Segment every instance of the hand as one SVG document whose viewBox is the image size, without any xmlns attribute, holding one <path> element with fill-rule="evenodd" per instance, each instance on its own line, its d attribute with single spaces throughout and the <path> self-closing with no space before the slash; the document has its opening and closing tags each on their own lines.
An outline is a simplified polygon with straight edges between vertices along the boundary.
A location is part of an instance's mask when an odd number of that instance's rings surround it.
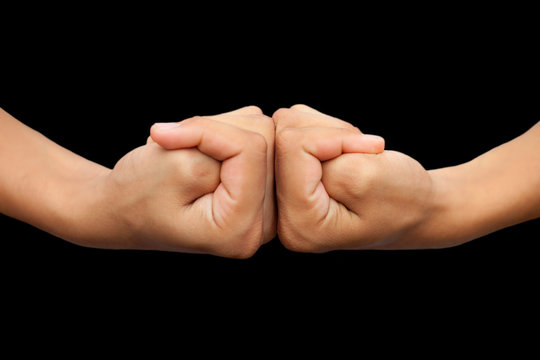
<svg viewBox="0 0 540 360">
<path fill-rule="evenodd" d="M 260 114 L 260 109 L 246 108 L 238 111 L 214 117 L 195 117 L 176 124 L 156 125 L 151 128 L 152 139 L 148 144 L 133 151 L 120 160 L 105 181 L 105 190 L 108 212 L 116 215 L 115 224 L 123 224 L 121 233 L 127 238 L 122 247 L 216 254 L 220 256 L 239 258 L 250 257 L 259 247 L 263 241 L 263 228 L 267 239 L 273 236 L 272 193 L 268 197 L 266 191 L 267 183 L 272 181 L 272 172 L 268 170 L 267 163 L 269 146 L 262 134 L 231 125 L 238 124 L 251 129 L 273 129 L 272 121 Z M 266 219 L 262 215 L 267 208 Z"/>
<path fill-rule="evenodd" d="M 405 249 L 443 247 L 451 245 L 447 243 L 436 243 L 423 233 L 423 225 L 434 211 L 431 206 L 434 195 L 434 187 L 430 174 L 414 159 L 401 153 L 387 150 L 380 154 L 345 154 L 324 163 L 322 181 L 330 196 L 335 202 L 336 212 L 348 215 L 333 236 L 334 240 L 330 246 L 334 249 Z M 325 243 L 321 249 L 328 249 Z"/>
<path fill-rule="evenodd" d="M 264 115 L 260 108 L 253 106 L 248 106 L 237 110 L 213 116 L 206 116 L 211 119 L 262 135 L 267 143 L 266 176 L 266 183 L 263 213 L 263 242 L 266 243 L 272 240 L 276 235 L 276 231 L 277 217 L 275 199 L 274 168 L 274 157 L 275 127 L 274 123 L 270 117 Z"/>
<path fill-rule="evenodd" d="M 378 136 L 363 135 L 359 129 L 343 121 L 323 114 L 304 105 L 296 105 L 289 109 L 280 109 L 273 116 L 276 126 L 276 178 L 277 200 L 279 212 L 278 221 L 278 235 L 283 244 L 291 250 L 307 252 L 317 252 L 350 247 L 360 236 L 356 231 L 361 227 L 362 221 L 351 211 L 331 196 L 332 191 L 325 189 L 323 164 L 344 154 L 364 153 L 379 154 L 384 150 L 384 140 Z M 357 171 L 349 168 L 348 171 Z"/>
<path fill-rule="evenodd" d="M 154 127 L 148 143 L 128 154 L 111 170 L 74 154 L 21 123 L 0 109 L 0 153 L 5 155 L 0 167 L 0 212 L 28 223 L 68 241 L 90 247 L 152 249 L 205 253 L 238 258 L 251 256 L 263 241 L 273 238 L 275 221 L 272 180 L 274 125 L 253 106 L 226 114 L 211 117 L 189 119 L 180 123 Z M 278 232 L 285 247 L 300 251 L 326 251 L 334 249 L 364 249 L 438 248 L 457 245 L 505 227 L 540 217 L 539 154 L 540 123 L 522 135 L 464 164 L 426 172 L 418 162 L 403 154 L 384 150 L 384 139 L 363 134 L 352 125 L 299 104 L 290 109 L 282 109 L 273 114 L 276 125 L 276 184 L 279 207 Z"/>
</svg>

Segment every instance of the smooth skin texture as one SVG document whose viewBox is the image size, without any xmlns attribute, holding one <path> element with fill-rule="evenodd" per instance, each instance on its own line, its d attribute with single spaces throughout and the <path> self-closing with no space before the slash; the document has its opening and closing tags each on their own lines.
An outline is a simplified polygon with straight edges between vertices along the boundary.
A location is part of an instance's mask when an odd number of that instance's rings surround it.
<svg viewBox="0 0 540 360">
<path fill-rule="evenodd" d="M 226 124 L 263 136 L 266 144 L 266 161 L 254 165 L 257 167 L 266 166 L 265 173 L 265 183 L 263 213 L 263 243 L 267 243 L 275 237 L 277 217 L 275 204 L 274 183 L 274 142 L 275 130 L 274 123 L 271 118 L 264 115 L 259 107 L 253 106 L 248 106 L 238 110 L 218 115 L 201 117 L 189 121 L 200 121 L 200 127 L 206 130 L 199 136 L 213 136 L 207 132 L 214 132 L 214 122 Z M 161 129 L 157 126 L 152 127 L 150 141 L 154 141 L 166 149 L 173 150 L 194 146 L 192 143 L 185 144 L 186 139 L 182 129 L 166 124 L 166 129 Z M 208 143 L 213 149 L 205 148 L 202 144 L 198 146 L 199 150 L 208 155 L 214 154 L 213 158 L 218 159 L 222 157 L 223 147 L 231 146 L 226 143 L 235 143 L 235 138 L 226 136 L 220 140 L 225 141 L 225 145 L 210 138 Z M 230 173 L 225 170 L 222 184 L 227 184 L 241 178 L 237 173 L 243 174 L 252 172 L 250 168 L 242 168 Z M 251 192 L 243 190 L 247 185 L 239 184 L 232 187 L 238 189 L 239 195 L 251 196 Z M 234 166 L 234 164 L 225 163 L 229 166 Z"/>
<path fill-rule="evenodd" d="M 379 154 L 384 151 L 384 139 L 377 136 L 365 135 L 357 128 L 346 122 L 326 115 L 304 105 L 296 105 L 288 109 L 280 109 L 274 113 L 273 118 L 276 124 L 276 188 L 279 213 L 278 220 L 278 235 L 284 246 L 293 251 L 312 252 L 321 252 L 341 248 L 348 238 L 357 239 L 358 229 L 350 211 L 332 197 L 323 182 L 324 173 L 323 164 L 344 154 L 365 153 Z"/>
<path fill-rule="evenodd" d="M 0 212 L 26 222 L 73 243 L 91 247 L 133 249 L 147 249 L 211 254 L 234 258 L 249 258 L 264 241 L 273 237 L 275 230 L 275 212 L 273 197 L 273 164 L 268 165 L 268 159 L 273 159 L 273 121 L 255 107 L 248 107 L 227 114 L 211 117 L 197 117 L 174 124 L 155 125 L 151 130 L 152 137 L 147 143 L 124 156 L 112 170 L 91 162 L 59 146 L 0 110 Z"/>
<path fill-rule="evenodd" d="M 540 217 L 540 122 L 523 135 L 463 165 L 427 171 L 415 160 L 399 152 L 384 150 L 384 139 L 365 134 L 350 124 L 303 105 L 296 105 L 289 109 L 280 109 L 273 115 L 273 121 L 254 106 L 219 115 L 193 118 L 177 123 L 155 124 L 147 143 L 124 156 L 112 170 L 89 161 L 59 146 L 0 110 L 0 212 L 26 222 L 76 244 L 102 248 L 147 249 L 211 254 L 234 258 L 248 258 L 265 242 L 273 238 L 276 228 L 283 244 L 292 251 L 321 252 L 339 249 L 405 249 L 438 248 L 454 246 L 508 226 Z M 279 215 L 276 221 L 276 204 L 274 200 L 274 162 Z"/>
<path fill-rule="evenodd" d="M 409 249 L 442 248 L 458 245 L 508 226 L 540 217 L 540 122 L 523 135 L 463 165 L 436 170 L 426 171 L 417 161 L 406 155 L 395 151 L 382 151 L 383 144 L 373 139 L 372 148 L 348 148 L 337 128 L 353 131 L 352 126 L 303 105 L 296 105 L 289 109 L 280 109 L 273 116 L 276 126 L 276 177 L 278 208 L 278 235 L 285 246 L 291 250 L 305 252 L 322 252 L 339 249 Z"/>
</svg>

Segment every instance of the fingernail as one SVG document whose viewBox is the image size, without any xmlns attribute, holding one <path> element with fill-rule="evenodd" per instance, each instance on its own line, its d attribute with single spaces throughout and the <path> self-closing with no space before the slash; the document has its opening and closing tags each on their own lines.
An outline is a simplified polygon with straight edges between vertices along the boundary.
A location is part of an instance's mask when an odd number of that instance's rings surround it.
<svg viewBox="0 0 540 360">
<path fill-rule="evenodd" d="M 167 131 L 177 127 L 179 126 L 179 124 L 175 122 L 169 122 L 167 123 L 155 123 L 154 126 L 157 130 Z"/>
<path fill-rule="evenodd" d="M 363 134 L 363 135 L 366 139 L 367 140 L 380 141 L 384 141 L 384 138 L 380 136 L 376 135 L 367 134 Z"/>
</svg>

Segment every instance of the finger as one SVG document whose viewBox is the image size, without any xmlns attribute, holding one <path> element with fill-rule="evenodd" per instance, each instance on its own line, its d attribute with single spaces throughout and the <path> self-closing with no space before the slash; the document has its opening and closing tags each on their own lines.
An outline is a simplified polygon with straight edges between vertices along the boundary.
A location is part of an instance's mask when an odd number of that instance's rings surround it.
<svg viewBox="0 0 540 360">
<path fill-rule="evenodd" d="M 385 144 L 384 140 L 381 136 L 361 134 L 348 129 L 338 128 L 299 128 L 292 132 L 298 143 L 297 144 L 302 146 L 302 150 L 317 158 L 321 162 L 329 160 L 339 156 L 345 153 L 358 153 L 377 154 L 383 152 Z"/>
<path fill-rule="evenodd" d="M 154 142 L 151 136 L 150 135 L 147 139 L 146 143 L 147 145 L 153 143 L 154 143 Z"/>
<path fill-rule="evenodd" d="M 301 111 L 302 112 L 316 114 L 320 115 L 324 115 L 323 113 L 315 109 L 303 104 L 297 104 L 290 107 L 291 110 Z"/>
<path fill-rule="evenodd" d="M 213 158 L 201 152 L 195 148 L 184 149 L 171 151 L 165 151 L 164 156 L 169 158 L 169 164 L 172 164 L 171 169 L 169 182 L 173 184 L 173 188 L 181 195 L 181 201 L 182 205 L 190 204 L 204 195 L 213 193 L 220 184 L 220 173 L 221 163 Z M 177 185 L 179 181 L 182 185 L 179 189 Z"/>
<path fill-rule="evenodd" d="M 151 136 L 158 144 L 167 149 L 178 149 L 196 147 L 203 153 L 223 162 L 220 175 L 221 183 L 215 193 L 220 199 L 224 197 L 227 203 L 222 206 L 234 206 L 236 202 L 244 209 L 251 208 L 263 200 L 265 192 L 267 145 L 262 135 L 227 124 L 203 117 L 196 117 L 180 122 L 176 126 L 155 124 L 151 129 Z"/>
<path fill-rule="evenodd" d="M 263 114 L 262 110 L 258 107 L 253 105 L 249 106 L 247 106 L 231 111 L 216 115 L 204 116 L 209 118 L 218 117 L 225 115 L 261 115 Z"/>
<path fill-rule="evenodd" d="M 198 147 L 200 151 L 215 158 L 221 162 L 240 153 L 242 149 L 241 145 L 241 141 L 245 135 L 245 131 L 234 126 L 206 118 L 202 117 L 195 117 L 176 123 L 154 124 L 151 129 L 151 136 L 153 140 L 166 149 L 172 150 L 185 148 Z"/>
<path fill-rule="evenodd" d="M 340 119 L 323 113 L 315 109 L 303 104 L 297 104 L 290 107 L 291 110 L 303 113 L 307 116 L 309 114 L 316 116 L 322 120 L 320 121 L 327 120 L 329 127 L 340 127 L 352 129 L 362 132 L 357 127 L 350 123 Z"/>
<path fill-rule="evenodd" d="M 322 169 L 321 162 L 335 158 L 345 153 L 381 153 L 384 149 L 384 141 L 381 137 L 359 134 L 349 130 L 338 128 L 302 128 L 298 129 L 288 128 L 278 133 L 276 141 L 277 143 L 276 178 L 279 183 L 279 191 L 283 197 L 303 202 L 307 199 L 312 199 L 306 204 L 309 208 L 319 201 L 329 201 L 321 183 L 322 175 Z"/>
<path fill-rule="evenodd" d="M 314 110 L 306 112 L 298 110 L 304 108 L 301 106 L 300 106 L 289 109 L 280 109 L 275 112 L 272 117 L 273 117 L 276 127 L 276 132 L 289 127 L 293 128 L 312 127 L 326 127 L 343 128 L 360 132 L 360 130 L 349 123 L 339 119 L 321 113 Z"/>
<path fill-rule="evenodd" d="M 213 116 L 207 116 L 206 118 L 234 125 L 240 128 L 260 133 L 265 136 L 266 140 L 271 142 L 268 145 L 273 147 L 273 140 L 275 129 L 272 119 L 262 114 L 244 114 L 232 112 Z"/>
<path fill-rule="evenodd" d="M 258 133 L 264 136 L 267 144 L 266 177 L 266 187 L 264 203 L 264 226 L 265 242 L 269 241 L 275 236 L 276 220 L 274 174 L 274 150 L 275 128 L 272 119 L 260 113 L 260 108 L 257 114 L 252 114 L 252 112 L 248 107 L 247 111 L 238 111 L 207 117 L 206 118 L 233 125 L 238 127 L 244 129 Z"/>
</svg>

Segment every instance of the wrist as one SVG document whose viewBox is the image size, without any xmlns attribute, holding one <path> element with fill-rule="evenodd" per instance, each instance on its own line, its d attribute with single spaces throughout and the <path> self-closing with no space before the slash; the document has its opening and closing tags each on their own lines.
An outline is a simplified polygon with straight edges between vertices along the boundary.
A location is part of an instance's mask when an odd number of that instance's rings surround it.
<svg viewBox="0 0 540 360">
<path fill-rule="evenodd" d="M 120 228 L 122 223 L 117 220 L 115 209 L 114 192 L 110 185 L 110 176 L 111 170 L 92 163 L 85 170 L 83 176 L 79 176 L 76 180 L 67 178 L 63 183 L 63 197 L 59 197 L 55 205 L 57 219 L 54 223 L 54 229 L 51 233 L 70 242 L 83 246 L 101 248 L 125 248 L 123 237 L 124 232 Z"/>
<path fill-rule="evenodd" d="M 475 192 L 475 184 L 472 180 L 471 174 L 474 170 L 474 164 L 470 162 L 461 165 L 427 171 L 432 181 L 432 195 L 429 200 L 428 211 L 420 227 L 419 238 L 423 240 L 425 248 L 444 248 L 459 245 L 478 236 L 474 218 L 478 215 L 478 210 Z"/>
</svg>

